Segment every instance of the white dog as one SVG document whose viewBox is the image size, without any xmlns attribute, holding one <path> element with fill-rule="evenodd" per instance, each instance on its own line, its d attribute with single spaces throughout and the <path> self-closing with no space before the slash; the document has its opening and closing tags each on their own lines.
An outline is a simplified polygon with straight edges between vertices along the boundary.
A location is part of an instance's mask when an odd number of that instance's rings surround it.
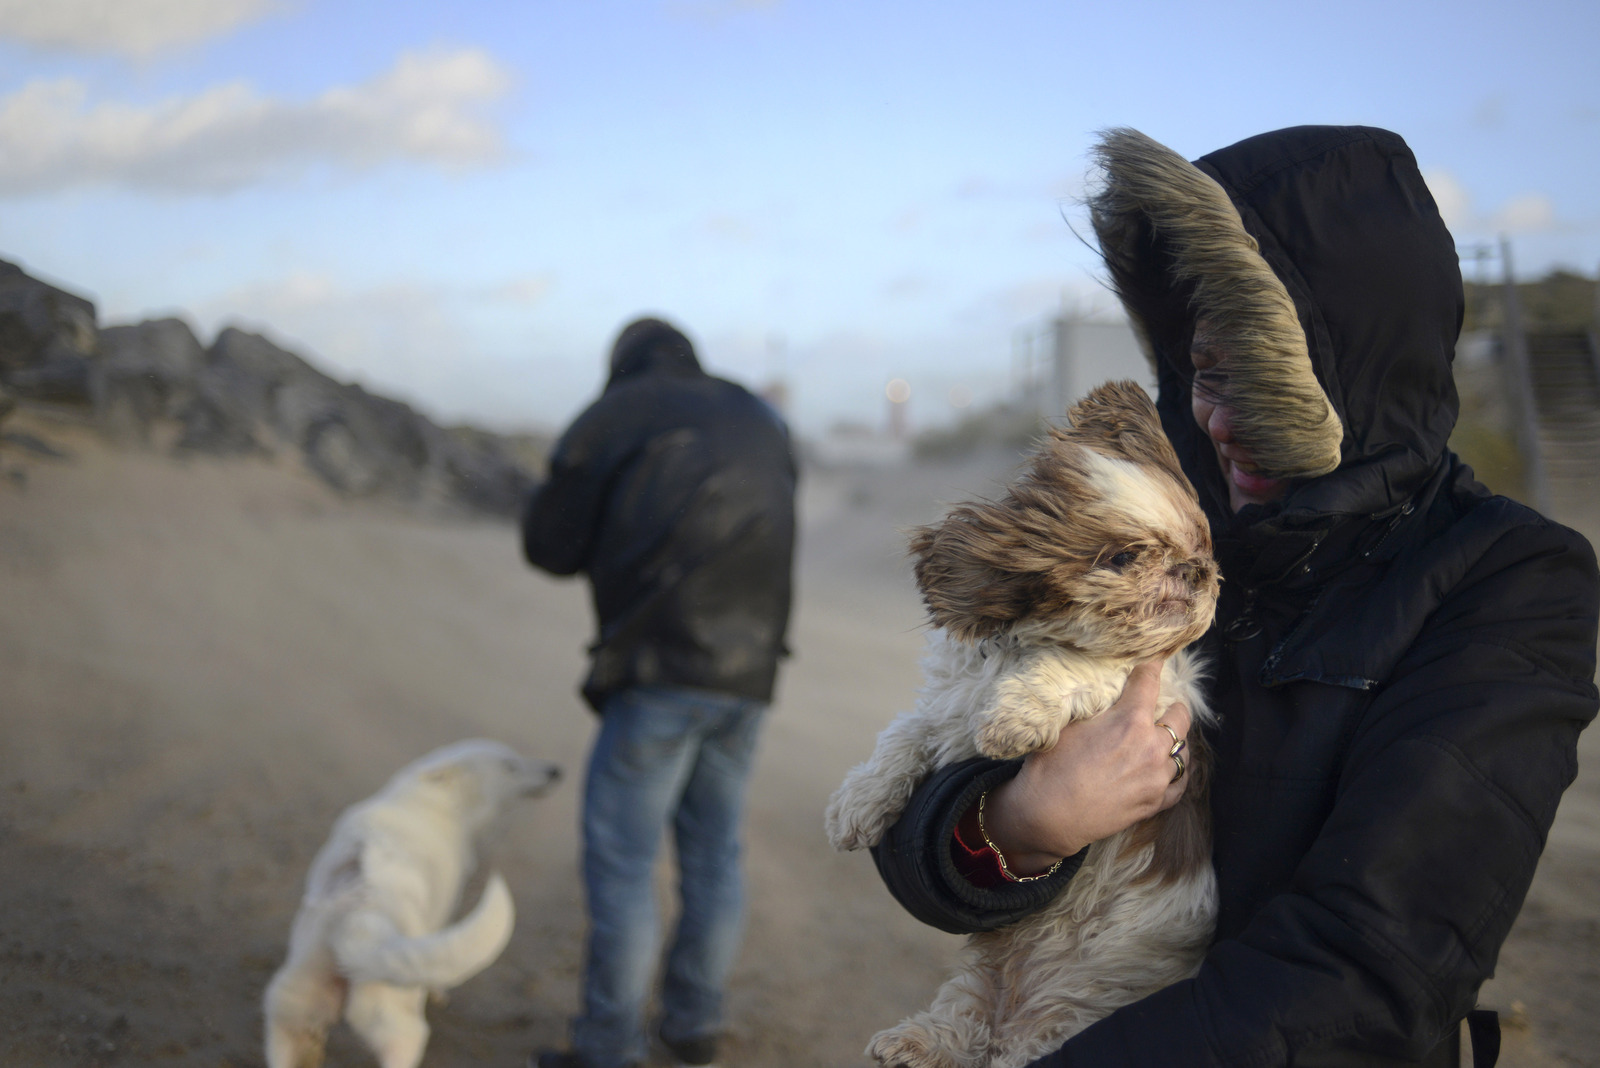
<svg viewBox="0 0 1600 1068">
<path fill-rule="evenodd" d="M 1177 699 L 1190 706 L 1196 726 L 1209 722 L 1199 663 L 1182 648 L 1200 636 L 1213 620 L 1218 584 L 1207 522 L 1147 397 L 1134 383 L 1113 383 L 1094 391 L 1069 412 L 1070 427 L 1053 429 L 1001 500 L 958 506 L 940 523 L 915 533 L 916 576 L 933 622 L 917 705 L 882 731 L 870 760 L 850 771 L 828 806 L 826 831 L 837 849 L 872 847 L 901 813 L 915 787 L 935 769 L 979 755 L 1009 759 L 1052 746 L 1066 724 L 1095 715 L 1115 702 L 1136 662 L 1166 656 L 1156 719 Z M 1095 845 L 1069 884 L 1050 905 L 1017 923 L 970 938 L 967 963 L 939 992 L 931 1008 L 874 1037 L 867 1052 L 882 1065 L 910 1068 L 1015 1068 L 1043 1055 L 1102 1015 L 1195 972 L 1214 925 L 1216 907 L 1205 793 L 1209 761 L 1200 730 L 1190 733 L 1188 789 L 1177 806 Z"/>
<path fill-rule="evenodd" d="M 468 915 L 447 926 L 476 862 L 476 839 L 508 799 L 543 794 L 560 776 L 556 765 L 527 761 L 499 741 L 467 740 L 440 748 L 398 771 L 378 794 L 345 810 L 311 866 L 302 903 L 291 928 L 289 955 L 268 986 L 264 1001 L 267 1068 L 314 1068 L 322 1062 L 326 1034 L 342 1013 L 385 1068 L 416 1068 L 430 1035 L 424 1015 L 425 998 L 459 984 L 491 964 L 508 943 L 514 922 L 513 901 L 502 877 L 492 872 L 480 900 Z"/>
</svg>

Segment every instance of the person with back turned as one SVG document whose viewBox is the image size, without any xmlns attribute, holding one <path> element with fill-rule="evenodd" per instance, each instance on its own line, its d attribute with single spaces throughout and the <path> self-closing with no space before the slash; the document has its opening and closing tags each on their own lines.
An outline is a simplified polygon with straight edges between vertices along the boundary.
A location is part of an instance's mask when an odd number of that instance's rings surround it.
<svg viewBox="0 0 1600 1068">
<path fill-rule="evenodd" d="M 685 334 L 659 319 L 642 319 L 627 326 L 615 342 L 605 391 L 564 433 L 552 454 L 549 477 L 530 497 L 521 527 L 527 561 L 558 576 L 583 572 L 590 580 L 599 629 L 582 695 L 602 717 L 587 771 L 583 800 L 583 875 L 590 922 L 580 1012 L 571 1025 L 572 1049 L 536 1053 L 532 1068 L 622 1068 L 643 1062 L 646 1053 L 645 1006 L 655 968 L 657 918 L 651 874 L 664 827 L 672 825 L 680 872 L 681 915 L 667 950 L 656 1036 L 683 1065 L 712 1064 L 722 1027 L 722 992 L 739 943 L 743 911 L 739 840 L 744 794 L 763 714 L 771 699 L 790 612 L 796 469 L 786 428 L 770 405 L 736 384 L 705 374 Z"/>
</svg>

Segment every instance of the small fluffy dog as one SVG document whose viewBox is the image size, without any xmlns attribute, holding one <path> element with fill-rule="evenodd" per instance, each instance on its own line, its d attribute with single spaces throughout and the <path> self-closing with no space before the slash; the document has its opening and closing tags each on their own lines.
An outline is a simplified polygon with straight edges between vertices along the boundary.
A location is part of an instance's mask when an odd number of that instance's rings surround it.
<svg viewBox="0 0 1600 1068">
<path fill-rule="evenodd" d="M 514 922 L 514 905 L 502 876 L 492 872 L 480 900 L 469 914 L 449 926 L 464 884 L 476 866 L 476 839 L 508 799 L 545 793 L 561 774 L 555 765 L 527 761 L 501 742 L 468 739 L 436 750 L 398 771 L 378 794 L 345 810 L 311 866 L 302 903 L 291 928 L 289 955 L 268 986 L 264 1001 L 267 1068 L 314 1068 L 322 1062 L 327 1032 L 342 1014 L 385 1068 L 416 1068 L 430 1034 L 424 1015 L 424 1000 L 466 980 L 492 963 L 508 943 Z"/>
<path fill-rule="evenodd" d="M 1054 744 L 1063 726 L 1101 712 L 1117 699 L 1135 662 L 1165 656 L 1157 718 L 1177 699 L 1189 706 L 1197 725 L 1209 722 L 1199 662 L 1183 648 L 1204 633 L 1213 618 L 1218 587 L 1207 522 L 1145 392 L 1130 381 L 1101 386 L 1069 411 L 1070 426 L 1052 429 L 999 501 L 958 505 L 941 523 L 915 531 L 911 545 L 918 583 L 933 624 L 923 664 L 926 681 L 915 706 L 881 733 L 871 758 L 850 772 L 829 803 L 825 827 L 836 849 L 858 849 L 876 844 L 930 771 L 977 755 L 1011 759 Z M 910 1068 L 1009 1068 L 1028 1063 L 1111 1011 L 1194 973 L 1214 928 L 1216 904 L 1205 790 L 1209 761 L 1199 730 L 1189 734 L 1187 791 L 1179 805 L 1092 846 L 1083 865 L 1051 905 L 1016 924 L 971 936 L 963 968 L 940 989 L 931 1008 L 874 1037 L 866 1052 L 882 1065 Z"/>
</svg>

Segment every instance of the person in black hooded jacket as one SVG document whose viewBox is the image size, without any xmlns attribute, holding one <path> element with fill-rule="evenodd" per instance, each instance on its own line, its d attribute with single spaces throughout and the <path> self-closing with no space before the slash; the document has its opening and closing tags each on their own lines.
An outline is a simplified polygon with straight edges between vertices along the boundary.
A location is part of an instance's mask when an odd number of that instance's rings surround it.
<svg viewBox="0 0 1600 1068">
<path fill-rule="evenodd" d="M 539 1054 L 539 1068 L 616 1068 L 641 1062 L 647 1050 L 642 1015 L 653 974 L 657 923 L 652 871 L 664 826 L 674 825 L 683 908 L 667 955 L 658 1036 L 685 1064 L 708 1064 L 715 1054 L 723 986 L 737 947 L 742 914 L 739 837 L 745 787 L 763 712 L 771 699 L 790 612 L 796 470 L 786 428 L 772 407 L 739 386 L 704 373 L 686 336 L 665 322 L 646 318 L 626 326 L 614 344 L 606 390 L 564 433 L 551 456 L 549 476 L 530 496 L 522 523 L 527 561 L 555 574 L 587 574 L 599 629 L 582 695 L 603 719 L 588 765 L 583 804 L 583 869 L 590 920 L 581 1014 L 572 1022 L 573 1049 Z"/>
<path fill-rule="evenodd" d="M 1455 246 L 1402 138 L 1362 127 L 1299 127 L 1256 136 L 1191 163 L 1133 130 L 1110 131 L 1097 149 L 1105 180 L 1089 207 L 1110 277 L 1157 371 L 1161 419 L 1209 514 L 1224 582 L 1215 624 L 1201 642 L 1214 664 L 1215 762 L 1210 799 L 1220 911 L 1214 942 L 1197 975 L 1099 1020 L 1036 1066 L 1457 1065 L 1467 1016 L 1479 1065 L 1492 1064 L 1499 1030 L 1473 1007 L 1526 893 L 1562 792 L 1576 775 L 1576 737 L 1596 714 L 1595 659 L 1600 587 L 1593 550 L 1581 536 L 1481 486 L 1446 446 L 1458 409 L 1451 364 L 1464 304 Z M 991 842 L 1022 872 L 1040 869 L 1176 800 L 1168 731 L 1154 726 L 1154 687 L 1137 671 L 1118 705 L 1096 720 L 1068 727 L 1056 749 L 1015 762 L 972 760 L 932 775 L 873 854 L 888 887 L 915 916 L 949 931 L 990 930 L 1048 902 L 1073 876 L 1073 863 L 1032 882 L 980 879 L 958 832 L 987 791 Z"/>
</svg>

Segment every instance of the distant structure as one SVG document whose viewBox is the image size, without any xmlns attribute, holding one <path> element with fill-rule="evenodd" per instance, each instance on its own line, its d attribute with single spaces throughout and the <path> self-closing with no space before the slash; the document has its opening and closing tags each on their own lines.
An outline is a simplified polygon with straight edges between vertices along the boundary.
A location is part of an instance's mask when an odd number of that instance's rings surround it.
<svg viewBox="0 0 1600 1068">
<path fill-rule="evenodd" d="M 1516 282 L 1510 242 L 1502 236 L 1496 245 L 1471 246 L 1461 256 L 1477 262 L 1479 277 L 1487 277 L 1487 264 L 1498 260 L 1500 282 L 1493 286 L 1481 282 L 1468 287 L 1478 307 L 1473 309 L 1477 323 L 1492 339 L 1488 348 L 1499 370 L 1500 386 L 1522 466 L 1521 498 L 1555 518 L 1590 531 L 1600 524 L 1600 284 L 1570 272 L 1556 271 L 1541 282 Z M 1566 302 L 1551 299 L 1558 289 L 1570 290 Z M 1456 374 L 1470 373 L 1472 351 Z"/>
<path fill-rule="evenodd" d="M 912 456 L 912 442 L 905 436 L 896 437 L 877 427 L 854 421 L 840 421 L 831 426 L 823 437 L 807 443 L 807 458 L 825 468 L 862 468 L 898 466 L 907 462 Z"/>
<path fill-rule="evenodd" d="M 1119 315 L 1116 319 L 1068 314 L 1052 317 L 1040 325 L 1019 330 L 1014 343 L 1014 389 L 1024 404 L 1033 406 L 1040 418 L 1056 422 L 1073 403 L 1104 382 L 1132 378 L 1154 395 L 1156 381 L 1129 322 Z"/>
<path fill-rule="evenodd" d="M 908 436 L 907 407 L 911 394 L 911 387 L 904 378 L 896 378 L 889 381 L 885 388 L 885 397 L 888 405 L 887 412 L 887 431 L 890 438 L 903 441 Z"/>
</svg>

